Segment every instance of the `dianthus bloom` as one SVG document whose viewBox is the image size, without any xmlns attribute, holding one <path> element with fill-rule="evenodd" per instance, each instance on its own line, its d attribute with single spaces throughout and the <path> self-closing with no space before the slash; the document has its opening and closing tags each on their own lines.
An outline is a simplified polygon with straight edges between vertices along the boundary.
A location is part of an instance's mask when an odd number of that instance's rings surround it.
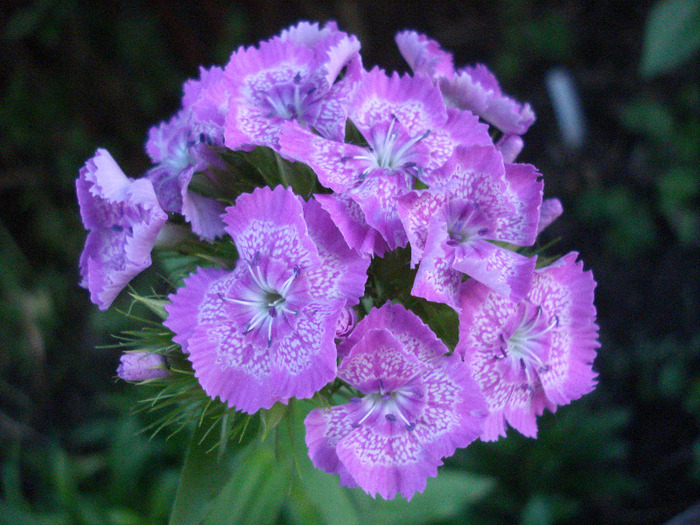
<svg viewBox="0 0 700 525">
<path fill-rule="evenodd" d="M 200 269 L 185 280 L 185 285 L 170 297 L 172 303 L 166 307 L 170 317 L 164 323 L 176 333 L 174 340 L 186 351 L 201 385 L 211 398 L 219 397 L 230 406 L 249 413 L 272 406 L 276 401 L 287 402 L 290 397 L 307 398 L 336 376 L 336 350 L 334 342 L 338 321 L 344 306 L 357 304 L 363 292 L 369 261 L 348 248 L 326 212 L 314 201 L 305 202 L 281 185 L 275 189 L 261 188 L 239 197 L 234 206 L 228 208 L 223 218 L 237 248 L 240 259 L 232 272 L 222 269 Z"/>
<path fill-rule="evenodd" d="M 360 44 L 357 38 L 340 31 L 332 21 L 321 28 L 316 24 L 301 23 L 283 32 L 280 36 L 260 43 L 258 47 L 240 48 L 232 55 L 224 70 L 223 79 L 206 93 L 197 111 L 211 113 L 213 109 L 225 115 L 225 144 L 230 149 L 251 149 L 261 145 L 277 149 L 280 126 L 284 121 L 292 121 L 301 126 L 309 126 L 324 136 L 343 141 L 348 101 L 361 70 L 359 50 Z M 340 79 L 343 69 L 345 73 Z"/>
<path fill-rule="evenodd" d="M 99 149 L 81 170 L 76 186 L 83 224 L 89 231 L 84 249 L 80 258 L 81 286 L 89 289 L 92 302 L 105 311 L 112 303 L 120 291 L 138 274 L 151 265 L 151 252 L 157 237 L 168 217 L 160 207 L 151 182 L 145 179 L 134 180 L 126 177 L 110 154 L 105 149 Z"/>
<path fill-rule="evenodd" d="M 557 406 L 566 404 L 595 389 L 595 375 L 592 365 L 598 346 L 595 318 L 596 311 L 593 303 L 595 282 L 590 271 L 583 272 L 583 264 L 576 262 L 577 254 L 572 252 L 547 267 L 536 270 L 531 291 L 521 302 L 513 302 L 472 279 L 466 282 L 461 292 L 460 339 L 456 352 L 462 355 L 471 368 L 491 408 L 481 439 L 492 440 L 504 435 L 506 422 L 526 436 L 535 437 L 537 432 L 536 417 L 546 409 L 555 411 Z"/>
<path fill-rule="evenodd" d="M 360 392 L 362 397 L 352 398 L 348 404 L 310 411 L 305 421 L 310 458 L 315 466 L 329 473 L 340 474 L 340 485 L 359 486 L 372 496 L 379 494 L 385 499 L 391 499 L 399 493 L 409 500 L 416 491 L 423 491 L 428 477 L 435 477 L 444 457 L 452 455 L 457 448 L 466 446 L 480 435 L 487 407 L 467 367 L 456 354 L 447 356 L 447 348 L 417 316 L 399 305 L 388 303 L 381 308 L 373 310 L 357 326 L 350 336 L 339 345 L 339 353 L 343 358 L 338 370 L 338 377 Z"/>
<path fill-rule="evenodd" d="M 413 31 L 398 32 L 395 39 L 401 53 L 415 74 L 429 77 L 438 85 L 448 106 L 471 111 L 503 132 L 505 141 L 511 145 L 509 136 L 524 134 L 536 118 L 529 104 L 521 104 L 503 94 L 496 78 L 483 64 L 467 66 L 455 71 L 451 54 L 442 50 L 437 42 Z"/>
<path fill-rule="evenodd" d="M 529 290 L 536 259 L 523 256 L 491 242 L 498 241 L 524 246 L 535 243 L 543 186 L 534 167 L 526 164 L 504 164 L 500 153 L 492 146 L 458 147 L 450 160 L 433 174 L 441 185 L 430 189 L 410 192 L 399 200 L 399 213 L 409 237 L 412 251 L 412 264 L 421 263 L 412 290 L 413 294 L 458 308 L 459 287 L 465 274 L 516 301 L 522 298 Z"/>
<path fill-rule="evenodd" d="M 375 242 L 367 242 L 367 225 L 378 232 L 389 249 L 406 245 L 407 238 L 398 215 L 398 198 L 413 189 L 417 181 L 430 186 L 434 181 L 433 172 L 447 161 L 458 144 L 492 144 L 486 128 L 473 114 L 445 108 L 439 91 L 428 79 L 386 74 L 383 70 L 376 68 L 364 75 L 349 110 L 349 117 L 366 142 L 366 146 L 332 141 L 293 126 L 283 126 L 280 141 L 281 155 L 305 163 L 313 168 L 322 184 L 332 189 L 336 195 L 325 198 L 322 204 L 328 210 L 353 248 L 363 251 L 372 246 L 384 248 Z M 327 201 L 334 198 L 350 199 L 356 206 L 334 206 Z"/>
<path fill-rule="evenodd" d="M 151 128 L 146 145 L 146 150 L 155 166 L 148 171 L 147 177 L 152 181 L 161 206 L 165 211 L 181 214 L 191 223 L 192 231 L 202 237 L 210 240 L 223 234 L 223 223 L 220 217 L 224 210 L 224 205 L 215 198 L 199 194 L 190 187 L 194 174 L 198 173 L 207 178 L 210 185 L 217 185 L 216 172 L 226 168 L 215 149 L 223 147 L 223 127 L 216 124 L 215 119 L 203 120 L 195 115 L 193 108 L 200 98 L 202 92 L 220 79 L 223 73 L 218 67 L 209 70 L 201 69 L 201 80 L 189 80 L 184 86 L 183 108 L 169 120 Z"/>
</svg>

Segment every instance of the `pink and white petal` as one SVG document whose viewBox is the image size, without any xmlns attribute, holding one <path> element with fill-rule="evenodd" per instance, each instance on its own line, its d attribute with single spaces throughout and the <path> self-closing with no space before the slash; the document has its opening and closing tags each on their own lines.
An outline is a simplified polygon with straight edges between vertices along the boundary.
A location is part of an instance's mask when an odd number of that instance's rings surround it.
<svg viewBox="0 0 700 525">
<path fill-rule="evenodd" d="M 409 501 L 415 492 L 423 492 L 428 478 L 437 476 L 437 466 L 442 465 L 442 461 L 425 449 L 410 432 L 404 431 L 396 435 L 388 435 L 369 425 L 365 425 L 344 436 L 336 446 L 336 452 L 341 462 L 359 486 L 373 497 L 378 494 L 386 500 L 392 499 L 399 493 Z"/>
<path fill-rule="evenodd" d="M 536 118 L 529 104 L 521 104 L 503 94 L 495 77 L 483 64 L 477 64 L 476 66 L 459 69 L 451 78 L 439 78 L 439 85 L 447 105 L 453 107 L 469 110 L 478 115 L 505 133 L 524 134 Z"/>
<path fill-rule="evenodd" d="M 277 400 L 273 392 L 274 386 L 271 380 L 270 349 L 262 345 L 253 344 L 236 324 L 198 325 L 188 342 L 188 358 L 192 364 L 197 378 L 204 391 L 214 400 L 217 396 L 230 407 L 251 414 L 262 408 L 270 408 Z"/>
<path fill-rule="evenodd" d="M 322 409 L 318 408 L 311 411 L 304 420 L 306 431 L 305 441 L 309 449 L 309 457 L 314 466 L 330 474 L 340 474 L 340 482 L 341 486 L 355 487 L 357 484 L 337 456 L 336 447 L 339 441 L 345 436 L 356 430 L 354 424 L 359 418 L 356 414 L 360 404 L 351 402 L 347 404 L 333 407 L 329 409 Z"/>
<path fill-rule="evenodd" d="M 414 31 L 401 31 L 395 35 L 395 41 L 400 52 L 415 75 L 425 75 L 433 79 L 443 76 L 449 77 L 454 73 L 453 59 L 452 54 L 442 50 L 438 42 L 428 38 L 426 35 L 420 34 Z"/>
<path fill-rule="evenodd" d="M 404 246 L 409 242 L 398 213 L 398 198 L 410 191 L 411 187 L 406 175 L 403 172 L 380 168 L 373 171 L 356 190 L 349 193 L 350 197 L 358 203 L 364 214 L 366 220 L 369 225 L 379 231 L 390 249 Z"/>
<path fill-rule="evenodd" d="M 482 433 L 484 421 L 488 413 L 488 405 L 468 367 L 456 353 L 433 361 L 433 367 L 422 378 L 424 391 L 423 395 L 424 406 L 421 419 L 427 423 L 415 426 L 413 433 L 423 445 L 432 449 L 434 455 L 441 457 L 449 457 L 459 448 L 465 447 Z"/>
<path fill-rule="evenodd" d="M 346 75 L 344 79 L 349 77 L 352 82 L 359 82 L 361 75 L 361 59 L 359 52 L 361 45 L 359 40 L 353 35 L 348 35 L 344 33 L 338 32 L 337 37 L 329 40 L 327 44 L 327 57 L 323 65 L 326 72 L 326 81 L 329 86 L 333 85 L 343 68 L 347 66 Z"/>
<path fill-rule="evenodd" d="M 462 245 L 456 248 L 452 268 L 466 274 L 497 292 L 516 302 L 524 298 L 531 289 L 533 274 L 536 262 L 536 257 L 530 258 L 500 247 L 483 240 L 475 240 L 466 245 Z"/>
<path fill-rule="evenodd" d="M 433 129 L 446 122 L 447 114 L 440 92 L 428 78 L 401 76 L 394 72 L 390 78 L 384 70 L 376 67 L 365 74 L 349 112 L 350 118 L 361 132 L 369 131 L 373 125 L 385 122 L 394 115 L 411 136 Z"/>
<path fill-rule="evenodd" d="M 181 345 L 183 352 L 188 353 L 188 341 L 192 336 L 196 327 L 203 322 L 208 322 L 212 319 L 206 315 L 200 315 L 217 307 L 209 303 L 215 295 L 212 285 L 230 274 L 227 270 L 216 268 L 201 268 L 184 279 L 184 284 L 174 293 L 169 296 L 171 303 L 164 305 L 169 317 L 162 323 L 176 334 L 172 340 Z"/>
<path fill-rule="evenodd" d="M 488 126 L 480 121 L 475 115 L 467 111 L 462 111 L 452 108 L 447 108 L 447 118 L 445 122 L 430 129 L 430 134 L 421 141 L 430 151 L 430 160 L 425 167 L 425 172 L 421 176 L 421 180 L 429 186 L 444 185 L 443 181 L 433 175 L 432 171 L 444 165 L 450 158 L 458 146 L 477 146 L 492 147 L 493 143 L 488 131 Z"/>
<path fill-rule="evenodd" d="M 359 303 L 359 298 L 363 295 L 370 261 L 369 257 L 360 255 L 357 251 L 349 247 L 338 228 L 334 223 L 331 216 L 317 200 L 313 199 L 304 204 L 304 215 L 310 236 L 317 246 L 321 262 L 319 266 L 306 272 L 310 285 L 309 294 L 313 297 L 322 297 L 328 300 L 340 299 L 346 301 L 348 306 L 353 306 Z"/>
<path fill-rule="evenodd" d="M 343 302 L 330 302 L 326 304 L 316 303 L 309 303 L 302 308 L 295 319 L 294 329 L 280 340 L 273 340 L 270 357 L 271 365 L 270 383 L 272 395 L 284 402 L 292 397 L 301 398 L 309 398 L 337 376 L 337 355 L 334 340 L 337 321 Z"/>
<path fill-rule="evenodd" d="M 438 214 L 445 201 L 444 194 L 426 190 L 414 190 L 398 198 L 398 212 L 411 246 L 411 267 L 415 267 L 421 259 L 425 248 L 429 230 L 428 226 L 432 218 Z"/>
<path fill-rule="evenodd" d="M 350 189 L 357 183 L 359 175 L 365 167 L 358 165 L 358 161 L 353 161 L 351 157 L 366 154 L 366 150 L 357 146 L 334 141 L 321 137 L 292 123 L 285 123 L 282 127 L 279 139 L 280 153 L 285 158 L 306 164 L 313 169 L 321 183 L 336 192 L 342 193 Z"/>
<path fill-rule="evenodd" d="M 515 244 L 521 246 L 530 246 L 535 242 L 540 214 L 540 207 L 542 202 L 543 182 L 538 180 L 541 176 L 534 166 L 527 164 L 505 164 L 505 174 L 507 185 L 507 189 L 502 196 L 515 206 L 516 213 L 508 216 L 501 216 L 498 220 L 498 240 Z"/>
<path fill-rule="evenodd" d="M 547 398 L 559 405 L 568 403 L 593 390 L 596 384 L 596 374 L 591 367 L 599 346 L 598 337 L 598 327 L 595 321 L 596 312 L 593 300 L 595 284 L 591 271 L 583 271 L 583 262 L 576 262 L 577 253 L 571 252 L 550 266 L 538 270 L 535 275 L 531 297 L 535 300 L 539 300 L 544 311 L 551 316 L 556 316 L 558 325 L 552 332 L 552 344 L 548 358 L 549 369 L 540 375 Z"/>
<path fill-rule="evenodd" d="M 301 201 L 291 190 L 279 186 L 272 190 L 267 187 L 254 189 L 253 193 L 240 195 L 233 206 L 226 208 L 226 212 L 222 217 L 226 225 L 224 230 L 232 236 L 238 250 L 240 258 L 250 260 L 258 253 L 269 257 L 287 261 L 292 266 L 297 265 L 303 269 L 317 266 L 320 262 L 316 246 L 308 234 Z"/>
<path fill-rule="evenodd" d="M 404 351 L 403 346 L 387 328 L 375 328 L 367 331 L 363 336 L 353 347 L 349 354 L 344 357 L 338 369 L 338 377 L 352 385 L 365 394 L 383 391 L 394 391 L 403 386 L 412 379 L 422 374 L 428 366 L 417 357 Z"/>
<path fill-rule="evenodd" d="M 440 358 L 449 351 L 444 344 L 421 319 L 401 305 L 388 302 L 381 307 L 372 309 L 356 326 L 351 335 L 338 345 L 338 354 L 342 359 L 363 336 L 369 330 L 377 328 L 387 328 L 401 343 L 405 351 L 416 356 L 422 361 L 427 362 Z"/>
<path fill-rule="evenodd" d="M 377 230 L 367 224 L 364 213 L 358 204 L 348 196 L 336 194 L 319 194 L 314 197 L 330 215 L 349 247 L 355 250 L 363 256 L 382 256 L 389 248 L 386 242 Z"/>
<path fill-rule="evenodd" d="M 464 274 L 452 268 L 451 262 L 452 254 L 443 253 L 439 256 L 436 250 L 425 253 L 418 269 L 411 292 L 415 296 L 424 298 L 430 301 L 446 304 L 459 312 L 459 290 Z"/>
<path fill-rule="evenodd" d="M 447 163 L 432 174 L 437 186 L 449 192 L 450 198 L 471 201 L 479 207 L 483 214 L 491 218 L 510 217 L 516 213 L 516 206 L 507 196 L 507 187 L 505 177 L 505 168 L 499 152 L 492 146 L 461 146 L 456 148 L 452 156 Z"/>
</svg>

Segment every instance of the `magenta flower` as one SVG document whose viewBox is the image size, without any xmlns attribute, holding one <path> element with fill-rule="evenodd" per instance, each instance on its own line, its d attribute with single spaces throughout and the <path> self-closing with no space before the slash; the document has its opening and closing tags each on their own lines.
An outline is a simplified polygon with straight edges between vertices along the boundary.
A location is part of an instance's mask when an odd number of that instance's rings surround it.
<svg viewBox="0 0 700 525">
<path fill-rule="evenodd" d="M 223 130 L 222 123 L 217 123 L 215 118 L 210 116 L 203 120 L 196 115 L 193 108 L 198 104 L 204 92 L 221 79 L 223 72 L 218 67 L 209 70 L 201 69 L 201 80 L 190 80 L 184 84 L 183 108 L 169 120 L 151 128 L 146 145 L 146 150 L 155 166 L 148 171 L 147 177 L 152 181 L 161 206 L 165 211 L 182 214 L 192 227 L 192 231 L 204 238 L 212 240 L 216 237 L 223 235 L 223 222 L 220 217 L 225 207 L 221 202 L 214 198 L 198 194 L 190 188 L 190 183 L 196 172 L 207 178 L 215 187 L 218 182 L 215 172 L 227 168 L 214 148 L 223 148 Z"/>
<path fill-rule="evenodd" d="M 430 185 L 434 183 L 432 172 L 444 164 L 458 144 L 492 144 L 487 128 L 469 113 L 446 109 L 439 92 L 428 79 L 394 75 L 390 77 L 381 69 L 376 68 L 365 74 L 351 106 L 349 117 L 367 142 L 367 147 L 329 140 L 294 126 L 283 126 L 280 140 L 281 154 L 291 159 L 306 163 L 314 169 L 321 183 L 343 198 L 352 200 L 358 205 L 364 217 L 356 217 L 337 208 L 333 216 L 351 246 L 365 253 L 368 246 L 378 245 L 374 242 L 367 243 L 366 225 L 378 231 L 390 249 L 406 245 L 407 238 L 398 215 L 398 198 L 413 189 L 417 181 Z"/>
<path fill-rule="evenodd" d="M 336 140 L 343 140 L 349 100 L 361 72 L 360 45 L 357 39 L 342 32 L 332 22 L 319 29 L 317 24 L 302 23 L 283 32 L 281 36 L 260 43 L 258 47 L 241 48 L 233 54 L 225 68 L 223 81 L 213 88 L 208 98 L 210 107 L 225 108 L 225 144 L 230 149 L 251 149 L 259 145 L 278 149 L 278 136 L 283 122 L 290 121 L 314 129 L 323 136 Z M 345 76 L 337 78 L 345 67 Z"/>
<path fill-rule="evenodd" d="M 77 194 L 84 226 L 89 230 L 85 246 L 80 258 L 81 286 L 89 290 L 92 301 L 102 310 L 106 310 L 125 286 L 138 274 L 151 265 L 151 251 L 158 235 L 168 217 L 160 207 L 151 182 L 146 179 L 134 180 L 126 177 L 110 154 L 105 149 L 98 149 L 93 157 L 86 162 L 76 183 Z"/>
<path fill-rule="evenodd" d="M 452 455 L 457 448 L 467 446 L 481 433 L 483 420 L 487 413 L 484 400 L 464 363 L 455 354 L 448 356 L 446 347 L 419 318 L 399 305 L 388 303 L 381 308 L 373 310 L 357 326 L 349 338 L 341 343 L 343 358 L 338 370 L 338 377 L 359 391 L 364 396 L 351 399 L 348 404 L 310 411 L 305 421 L 310 458 L 315 466 L 326 472 L 340 475 L 340 484 L 351 487 L 358 486 L 374 497 L 377 493 L 385 499 L 392 499 L 399 493 L 409 501 L 416 491 L 423 491 L 428 477 L 435 477 L 444 457 Z"/>
<path fill-rule="evenodd" d="M 169 316 L 165 323 L 175 334 L 174 340 L 187 352 L 201 386 L 211 398 L 219 397 L 230 406 L 249 413 L 272 406 L 277 401 L 285 403 L 292 397 L 307 398 L 336 376 L 336 350 L 334 342 L 338 320 L 345 305 L 356 305 L 363 293 L 369 261 L 348 248 L 326 212 L 314 201 L 305 203 L 290 190 L 279 187 L 274 190 L 259 188 L 251 194 L 242 194 L 224 216 L 227 232 L 233 237 L 240 258 L 234 270 L 202 269 L 185 279 L 185 285 L 170 297 L 172 303 L 166 307 Z"/>
<path fill-rule="evenodd" d="M 549 198 L 543 200 L 540 212 L 540 217 L 537 229 L 538 234 L 548 227 L 553 222 L 563 213 L 563 207 L 561 201 L 557 198 Z"/>
<path fill-rule="evenodd" d="M 452 56 L 441 49 L 438 43 L 413 31 L 404 31 L 397 34 L 395 39 L 400 51 L 415 74 L 429 77 L 439 86 L 447 106 L 471 111 L 505 133 L 523 135 L 535 120 L 535 116 L 529 104 L 521 104 L 503 94 L 495 76 L 482 64 L 462 68 L 455 71 L 452 62 Z"/>
<path fill-rule="evenodd" d="M 593 303 L 595 282 L 590 271 L 584 272 L 582 262 L 576 263 L 577 253 L 571 252 L 552 265 L 536 270 L 531 292 L 520 302 L 511 301 L 473 280 L 464 283 L 461 295 L 460 340 L 456 350 L 469 365 L 490 406 L 490 412 L 481 438 L 489 441 L 505 435 L 505 422 L 526 436 L 537 437 L 536 416 L 542 414 L 545 408 L 554 412 L 559 405 L 567 404 L 594 389 L 596 374 L 591 367 L 599 344 L 597 338 L 596 311 Z"/>
<path fill-rule="evenodd" d="M 411 243 L 412 265 L 420 264 L 411 294 L 433 301 L 443 302 L 458 310 L 459 289 L 464 273 L 515 301 L 521 299 L 529 291 L 536 258 L 529 258 L 497 245 L 490 241 L 504 242 L 522 246 L 531 245 L 535 241 L 543 186 L 534 167 L 522 164 L 504 164 L 501 156 L 494 147 L 459 147 L 448 163 L 433 174 L 444 185 L 434 189 L 414 191 L 399 200 L 399 213 Z"/>
<path fill-rule="evenodd" d="M 146 352 L 129 352 L 123 354 L 120 358 L 120 363 L 117 369 L 117 373 L 118 377 L 124 380 L 138 382 L 167 377 L 171 375 L 165 359 L 162 355 Z"/>
</svg>

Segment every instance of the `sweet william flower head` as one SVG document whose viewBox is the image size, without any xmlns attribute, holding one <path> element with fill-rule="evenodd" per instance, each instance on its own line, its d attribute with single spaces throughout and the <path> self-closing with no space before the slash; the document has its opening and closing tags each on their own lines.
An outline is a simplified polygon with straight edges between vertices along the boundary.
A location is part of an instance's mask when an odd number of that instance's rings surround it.
<svg viewBox="0 0 700 525">
<path fill-rule="evenodd" d="M 531 291 L 522 301 L 514 302 L 473 280 L 466 282 L 461 291 L 460 340 L 456 350 L 470 366 L 491 408 L 481 439 L 492 440 L 505 435 L 505 422 L 526 436 L 535 437 L 537 433 L 536 416 L 541 414 L 545 408 L 553 411 L 593 390 L 596 375 L 592 367 L 598 345 L 593 296 L 595 282 L 590 271 L 583 272 L 582 262 L 576 262 L 577 253 L 570 253 L 550 266 L 536 270 Z"/>
<path fill-rule="evenodd" d="M 80 259 L 81 285 L 90 291 L 91 300 L 102 310 L 107 309 L 122 289 L 138 274 L 151 265 L 151 252 L 159 232 L 167 220 L 167 215 L 160 207 L 151 182 L 146 179 L 133 180 L 126 176 L 109 153 L 103 149 L 98 149 L 95 155 L 81 168 L 76 187 L 83 223 L 89 233 Z"/>
<path fill-rule="evenodd" d="M 398 493 L 410 500 L 415 492 L 424 490 L 427 478 L 435 476 L 443 457 L 452 455 L 456 448 L 466 446 L 480 434 L 487 407 L 464 363 L 455 355 L 448 356 L 446 347 L 419 318 L 399 305 L 388 303 L 381 308 L 371 311 L 341 345 L 343 358 L 337 376 L 362 393 L 362 397 L 352 398 L 348 404 L 311 411 L 305 420 L 310 458 L 315 466 L 329 473 L 339 474 L 341 485 L 359 486 L 372 496 L 379 494 L 385 499 L 393 499 Z"/>
<path fill-rule="evenodd" d="M 287 402 L 290 397 L 308 398 L 336 375 L 336 351 L 334 343 L 338 319 L 345 304 L 356 304 L 363 291 L 369 262 L 349 249 L 327 214 L 316 202 L 305 203 L 289 190 L 279 187 L 274 190 L 262 188 L 240 196 L 224 216 L 227 232 L 233 237 L 240 258 L 234 270 L 201 269 L 185 280 L 185 285 L 172 295 L 165 324 L 175 332 L 175 339 L 186 351 L 201 385 L 211 397 L 219 397 L 230 406 L 249 413 L 272 406 L 276 401 Z"/>
</svg>

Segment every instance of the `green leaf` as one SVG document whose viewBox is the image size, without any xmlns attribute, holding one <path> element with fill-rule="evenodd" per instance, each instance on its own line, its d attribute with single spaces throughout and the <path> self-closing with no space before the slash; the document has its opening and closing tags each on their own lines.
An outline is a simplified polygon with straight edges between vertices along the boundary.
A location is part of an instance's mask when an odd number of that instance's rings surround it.
<svg viewBox="0 0 700 525">
<path fill-rule="evenodd" d="M 364 493 L 354 490 L 353 495 L 357 505 L 360 510 L 361 522 L 377 525 L 407 525 L 427 523 L 455 518 L 460 511 L 469 504 L 481 500 L 494 487 L 494 481 L 486 477 L 464 472 L 440 469 L 436 478 L 428 479 L 424 492 L 415 494 L 409 503 L 400 497 L 387 501 L 379 499 L 374 500 Z"/>
<path fill-rule="evenodd" d="M 642 53 L 640 69 L 641 74 L 646 77 L 652 77 L 672 70 L 690 58 L 700 47 L 700 0 L 662 0 L 655 4 L 647 21 L 645 37 Z"/>
<path fill-rule="evenodd" d="M 278 456 L 269 444 L 244 454 L 236 470 L 213 503 L 212 507 L 204 522 L 205 525 L 234 525 L 242 523 L 253 525 L 271 524 L 276 522 L 287 496 L 288 488 L 295 473 L 292 468 L 292 459 L 289 454 Z"/>
<path fill-rule="evenodd" d="M 239 462 L 237 455 L 242 445 L 231 439 L 223 450 L 219 447 L 221 436 L 217 429 L 210 427 L 214 423 L 207 419 L 194 430 L 187 450 L 175 499 L 169 522 L 170 525 L 194 525 L 202 522 L 214 501 L 233 474 Z"/>
</svg>

